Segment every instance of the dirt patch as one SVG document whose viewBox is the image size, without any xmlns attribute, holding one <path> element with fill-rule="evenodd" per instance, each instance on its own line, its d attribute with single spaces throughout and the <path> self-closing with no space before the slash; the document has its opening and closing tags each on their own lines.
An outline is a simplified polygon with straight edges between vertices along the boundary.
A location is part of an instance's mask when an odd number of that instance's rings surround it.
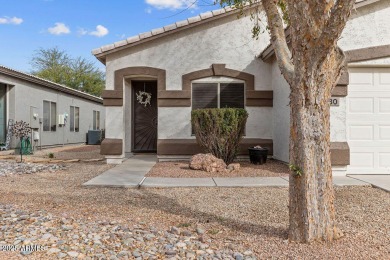
<svg viewBox="0 0 390 260">
<path fill-rule="evenodd" d="M 78 159 L 82 160 L 97 159 L 104 159 L 104 155 L 100 155 L 100 145 L 77 145 L 73 146 L 68 146 L 52 148 L 35 151 L 33 155 L 27 157 L 38 158 L 42 158 L 46 159 L 49 158 L 49 154 L 53 152 L 54 160 L 69 160 Z"/>
<path fill-rule="evenodd" d="M 67 149 L 63 151 L 64 153 L 75 152 L 90 152 L 95 151 L 93 152 L 100 151 L 100 145 L 83 145 L 83 146 Z"/>
<path fill-rule="evenodd" d="M 289 172 L 288 166 L 281 162 L 275 160 L 269 159 L 266 164 L 260 165 L 255 165 L 248 162 L 240 162 L 240 169 L 229 172 L 221 172 L 209 173 L 205 171 L 197 170 L 193 170 L 189 168 L 189 161 L 167 162 L 160 162 L 155 165 L 146 176 L 149 177 L 160 177 L 183 178 L 192 178 L 215 177 L 273 177 L 288 176 Z"/>
</svg>

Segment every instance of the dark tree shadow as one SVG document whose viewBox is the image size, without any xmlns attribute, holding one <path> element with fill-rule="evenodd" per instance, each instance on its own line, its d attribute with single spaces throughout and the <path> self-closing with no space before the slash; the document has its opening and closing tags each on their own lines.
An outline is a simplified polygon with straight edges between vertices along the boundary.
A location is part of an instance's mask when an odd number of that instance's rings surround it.
<svg viewBox="0 0 390 260">
<path fill-rule="evenodd" d="M 220 216 L 213 214 L 204 212 L 181 205 L 174 199 L 151 192 L 145 189 L 141 188 L 141 191 L 145 198 L 140 200 L 127 201 L 134 206 L 142 208 L 146 208 L 165 212 L 170 214 L 182 216 L 189 218 L 197 219 L 201 223 L 216 223 L 233 230 L 239 232 L 256 235 L 262 235 L 284 239 L 287 239 L 288 235 L 288 231 L 286 228 L 255 224 L 230 218 L 223 218 Z"/>
</svg>

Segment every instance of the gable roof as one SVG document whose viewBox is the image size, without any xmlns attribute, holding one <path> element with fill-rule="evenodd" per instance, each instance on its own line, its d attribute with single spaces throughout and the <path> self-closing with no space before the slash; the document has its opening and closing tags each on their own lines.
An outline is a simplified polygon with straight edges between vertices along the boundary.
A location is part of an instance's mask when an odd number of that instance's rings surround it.
<svg viewBox="0 0 390 260">
<path fill-rule="evenodd" d="M 90 94 L 77 90 L 65 86 L 48 80 L 37 77 L 36 76 L 19 71 L 0 65 L 0 74 L 2 74 L 29 82 L 33 83 L 52 89 L 85 99 L 99 103 L 103 104 L 103 99 L 99 97 Z"/>
<path fill-rule="evenodd" d="M 236 14 L 242 11 L 233 7 L 228 6 L 221 9 L 216 10 L 203 13 L 193 17 L 188 18 L 188 19 L 176 22 L 175 23 L 133 36 L 121 41 L 115 42 L 92 50 L 92 54 L 100 61 L 105 65 L 105 59 L 107 55 L 118 51 L 138 45 L 165 36 L 209 22 L 215 20 L 228 16 Z M 377 2 L 382 0 L 356 0 L 355 8 L 359 8 L 366 5 Z M 246 9 L 252 8 L 262 5 L 259 3 L 251 6 L 247 3 Z M 266 52 L 268 49 L 273 48 L 271 44 L 262 52 Z M 267 51 L 270 51 L 272 56 L 272 49 Z"/>
<path fill-rule="evenodd" d="M 96 49 L 92 50 L 92 54 L 104 64 L 106 55 L 147 42 L 165 36 L 187 29 L 192 28 L 199 25 L 231 15 L 238 14 L 241 10 L 237 9 L 233 7 L 225 7 L 220 9 L 199 14 L 199 15 L 159 28 L 133 36 L 121 41 L 116 42 L 112 44 L 106 45 Z M 247 5 L 244 9 L 255 8 L 261 4 L 256 4 L 252 6 Z"/>
</svg>

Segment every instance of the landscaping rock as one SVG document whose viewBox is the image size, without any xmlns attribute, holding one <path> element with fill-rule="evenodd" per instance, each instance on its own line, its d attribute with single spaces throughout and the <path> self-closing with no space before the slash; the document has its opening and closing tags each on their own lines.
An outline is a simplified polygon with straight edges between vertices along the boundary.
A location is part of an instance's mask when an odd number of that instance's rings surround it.
<svg viewBox="0 0 390 260">
<path fill-rule="evenodd" d="M 174 227 L 171 228 L 171 233 L 176 235 L 180 235 L 181 232 L 180 229 L 174 226 Z"/>
<path fill-rule="evenodd" d="M 205 233 L 205 230 L 199 227 L 197 229 L 196 227 L 196 232 L 201 235 Z"/>
<path fill-rule="evenodd" d="M 232 163 L 227 166 L 227 170 L 231 171 L 240 170 L 240 164 L 238 163 Z"/>
<path fill-rule="evenodd" d="M 78 257 L 79 253 L 74 251 L 71 251 L 67 253 L 70 257 L 74 258 Z"/>
<path fill-rule="evenodd" d="M 7 161 L 0 161 L 0 177 L 3 177 L 13 175 L 29 174 L 46 171 L 53 172 L 58 170 L 62 170 L 67 168 L 66 167 L 62 165 L 52 164 L 48 164 L 26 163 L 22 163 Z"/>
<path fill-rule="evenodd" d="M 52 248 L 48 250 L 47 253 L 48 255 L 57 254 L 60 252 L 61 252 L 61 250 L 57 248 Z"/>
<path fill-rule="evenodd" d="M 198 170 L 202 170 L 208 172 L 225 172 L 226 170 L 226 166 L 225 162 L 221 159 L 219 159 L 213 155 L 209 153 L 207 154 L 199 154 L 192 156 L 189 166 L 191 169 Z"/>
<path fill-rule="evenodd" d="M 190 236 L 191 232 L 174 226 L 167 231 L 159 230 L 153 227 L 148 228 L 141 224 L 126 226 L 114 221 L 108 222 L 72 219 L 65 216 L 56 217 L 45 211 L 26 212 L 12 207 L 0 204 L 0 243 L 11 244 L 32 243 L 37 239 L 39 245 L 43 246 L 48 249 L 40 253 L 45 255 L 38 259 L 108 259 L 112 260 L 121 259 L 160 259 L 161 255 L 163 259 L 243 259 L 239 257 L 250 255 L 248 252 L 242 253 L 228 249 L 224 250 L 211 249 L 208 241 L 199 241 L 196 237 Z M 20 255 L 33 255 L 39 252 L 21 251 Z M 27 223 L 25 219 L 36 218 L 35 222 Z M 197 233 L 205 233 L 198 226 Z"/>
</svg>

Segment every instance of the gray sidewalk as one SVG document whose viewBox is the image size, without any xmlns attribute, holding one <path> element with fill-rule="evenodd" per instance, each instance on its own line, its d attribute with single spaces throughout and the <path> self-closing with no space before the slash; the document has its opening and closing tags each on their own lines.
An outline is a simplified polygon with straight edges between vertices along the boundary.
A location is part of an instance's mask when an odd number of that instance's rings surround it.
<svg viewBox="0 0 390 260">
<path fill-rule="evenodd" d="M 366 184 L 370 184 L 375 187 L 379 188 L 388 192 L 390 192 L 390 175 L 386 174 L 387 175 L 349 175 L 349 177 L 355 179 L 359 181 L 365 182 Z"/>
<path fill-rule="evenodd" d="M 125 188 L 137 187 L 223 187 L 288 187 L 289 181 L 289 176 L 277 177 L 252 177 L 222 178 L 218 177 L 212 178 L 172 178 L 150 177 L 144 177 L 156 163 L 157 159 L 156 155 L 144 155 L 136 155 L 128 159 L 122 164 L 111 169 L 83 184 L 85 186 L 118 187 L 127 187 Z M 349 176 L 333 176 L 333 182 L 335 186 L 357 186 L 372 185 L 390 192 L 390 175 L 353 175 Z"/>
<path fill-rule="evenodd" d="M 157 162 L 157 155 L 139 154 L 141 155 L 136 155 L 128 159 L 122 163 L 83 184 L 83 186 L 92 186 L 115 187 L 137 187 L 143 181 L 144 177 Z"/>
</svg>

